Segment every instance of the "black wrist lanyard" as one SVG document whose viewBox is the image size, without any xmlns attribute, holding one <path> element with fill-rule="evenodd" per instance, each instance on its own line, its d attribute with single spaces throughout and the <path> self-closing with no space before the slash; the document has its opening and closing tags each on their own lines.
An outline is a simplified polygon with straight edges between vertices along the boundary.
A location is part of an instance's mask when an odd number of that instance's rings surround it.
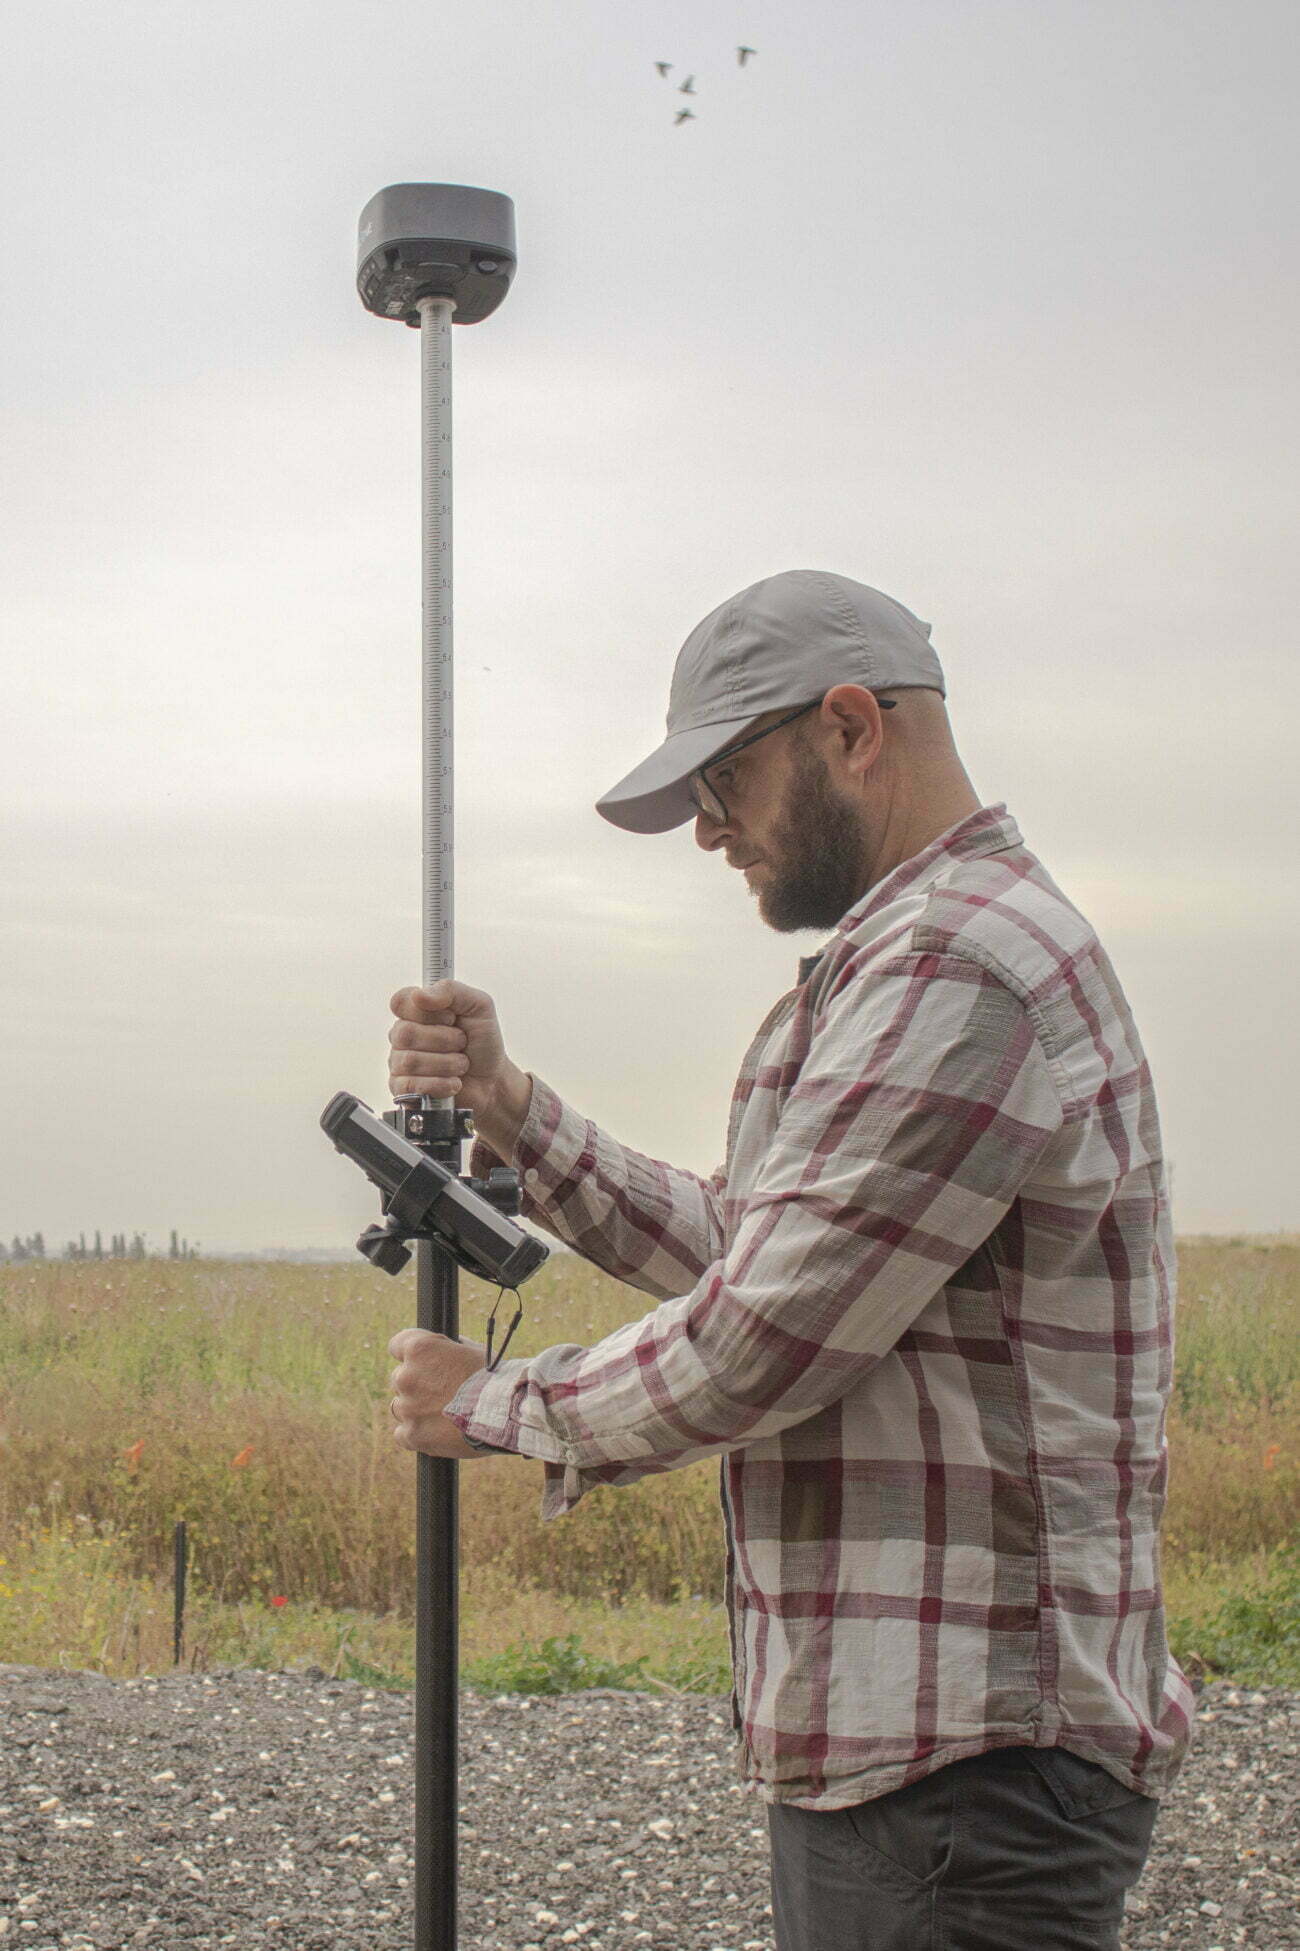
<svg viewBox="0 0 1300 1951">
<path fill-rule="evenodd" d="M 503 1294 L 508 1291 L 512 1293 L 518 1302 L 518 1293 L 516 1289 L 508 1289 L 502 1285 L 499 1291 L 487 1324 L 486 1337 L 486 1359 L 485 1366 L 488 1372 L 493 1372 L 504 1356 L 507 1348 L 522 1317 L 522 1305 L 518 1305 L 514 1318 L 494 1360 L 492 1352 L 496 1321 L 496 1312 Z"/>
</svg>

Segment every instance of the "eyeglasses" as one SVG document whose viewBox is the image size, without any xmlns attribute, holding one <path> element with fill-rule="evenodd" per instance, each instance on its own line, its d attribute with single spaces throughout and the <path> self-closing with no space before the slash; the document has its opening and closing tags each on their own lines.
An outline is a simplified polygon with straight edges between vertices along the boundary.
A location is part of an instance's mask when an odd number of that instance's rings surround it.
<svg viewBox="0 0 1300 1951">
<path fill-rule="evenodd" d="M 714 824 L 725 824 L 730 817 L 719 790 L 707 777 L 708 773 L 723 765 L 736 754 L 815 709 L 823 701 L 819 698 L 799 708 L 767 727 L 723 749 L 692 775 L 688 783 L 688 793 L 693 806 Z M 877 701 L 882 710 L 895 709 L 896 701 L 878 697 Z"/>
</svg>

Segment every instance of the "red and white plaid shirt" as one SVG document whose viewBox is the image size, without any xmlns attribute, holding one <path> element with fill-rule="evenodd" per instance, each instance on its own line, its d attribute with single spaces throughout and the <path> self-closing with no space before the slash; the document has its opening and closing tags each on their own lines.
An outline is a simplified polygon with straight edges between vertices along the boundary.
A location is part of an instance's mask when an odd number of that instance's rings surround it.
<svg viewBox="0 0 1300 1951">
<path fill-rule="evenodd" d="M 569 1107 L 539 1078 L 512 1162 L 523 1170 L 526 1215 L 658 1306 L 590 1348 L 565 1344 L 469 1378 L 447 1411 L 469 1439 L 545 1461 L 544 1518 L 567 1512 L 593 1485 L 622 1485 L 720 1454 L 740 1776 L 770 1800 L 833 1809 L 893 1791 L 956 1759 L 1010 1744 L 1065 1747 L 1154 1798 L 1176 1775 L 1190 1738 L 1194 1696 L 1166 1646 L 1158 1539 L 1167 1481 L 1165 1418 L 1171 1379 L 1174 1255 L 1155 1095 L 1128 1005 L 1093 928 L 1059 891 L 1000 804 L 965 818 L 867 893 L 760 1026 L 734 1088 L 725 1165 L 707 1179 L 630 1150 Z M 496 1159 L 479 1140 L 470 1167 L 483 1173 Z"/>
</svg>

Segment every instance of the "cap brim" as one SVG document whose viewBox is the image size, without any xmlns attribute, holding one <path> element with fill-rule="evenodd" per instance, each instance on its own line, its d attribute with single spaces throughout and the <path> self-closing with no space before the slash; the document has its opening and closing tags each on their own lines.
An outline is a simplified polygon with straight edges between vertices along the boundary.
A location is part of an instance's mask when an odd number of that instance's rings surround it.
<svg viewBox="0 0 1300 1951">
<path fill-rule="evenodd" d="M 689 795 L 688 780 L 709 758 L 760 720 L 764 714 L 761 710 L 736 720 L 720 722 L 670 735 L 661 746 L 596 802 L 596 810 L 611 823 L 629 832 L 656 833 L 669 830 L 695 818 L 696 809 Z"/>
</svg>

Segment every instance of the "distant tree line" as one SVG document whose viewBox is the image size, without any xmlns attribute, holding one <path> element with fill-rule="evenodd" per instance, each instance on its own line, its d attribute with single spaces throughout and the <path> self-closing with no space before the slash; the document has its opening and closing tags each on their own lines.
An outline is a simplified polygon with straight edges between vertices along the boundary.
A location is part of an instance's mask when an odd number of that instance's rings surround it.
<svg viewBox="0 0 1300 1951">
<path fill-rule="evenodd" d="M 137 1232 L 132 1236 L 129 1244 L 125 1233 L 111 1235 L 109 1247 L 105 1249 L 100 1231 L 96 1229 L 90 1246 L 83 1231 L 78 1241 L 67 1241 L 62 1257 L 68 1260 L 141 1259 L 165 1256 L 149 1254 L 145 1234 Z M 15 1235 L 7 1247 L 0 1239 L 0 1262 L 16 1262 L 48 1258 L 43 1233 L 38 1231 L 25 1239 Z M 199 1257 L 199 1243 L 191 1244 L 172 1229 L 167 1257 L 174 1260 L 193 1260 Z"/>
</svg>

